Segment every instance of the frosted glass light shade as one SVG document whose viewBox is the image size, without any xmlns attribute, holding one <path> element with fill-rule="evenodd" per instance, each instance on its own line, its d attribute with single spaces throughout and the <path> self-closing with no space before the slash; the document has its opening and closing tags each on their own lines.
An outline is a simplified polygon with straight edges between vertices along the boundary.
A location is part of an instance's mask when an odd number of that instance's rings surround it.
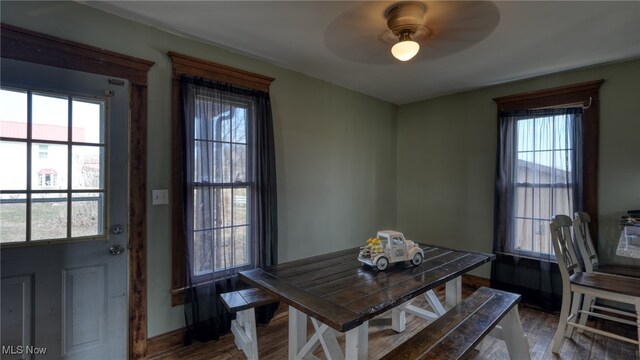
<svg viewBox="0 0 640 360">
<path fill-rule="evenodd" d="M 393 56 L 399 60 L 404 61 L 410 60 L 412 58 L 417 54 L 420 48 L 419 44 L 417 42 L 410 40 L 404 40 L 406 41 L 401 41 L 397 43 L 392 47 L 391 52 Z"/>
</svg>

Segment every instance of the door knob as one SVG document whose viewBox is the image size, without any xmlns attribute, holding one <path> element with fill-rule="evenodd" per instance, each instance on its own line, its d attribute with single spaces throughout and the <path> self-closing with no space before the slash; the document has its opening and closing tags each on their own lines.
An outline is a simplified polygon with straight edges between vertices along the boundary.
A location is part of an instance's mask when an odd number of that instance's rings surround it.
<svg viewBox="0 0 640 360">
<path fill-rule="evenodd" d="M 109 247 L 109 253 L 112 255 L 120 255 L 125 249 L 122 245 L 116 244 Z"/>
</svg>

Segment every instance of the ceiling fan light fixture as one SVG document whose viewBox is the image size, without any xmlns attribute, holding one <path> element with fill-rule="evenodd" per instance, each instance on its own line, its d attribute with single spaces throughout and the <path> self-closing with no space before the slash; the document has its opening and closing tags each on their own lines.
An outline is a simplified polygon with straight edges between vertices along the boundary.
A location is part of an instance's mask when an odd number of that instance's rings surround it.
<svg viewBox="0 0 640 360">
<path fill-rule="evenodd" d="M 397 59 L 401 61 L 407 61 L 414 57 L 419 51 L 420 47 L 418 43 L 412 40 L 408 32 L 403 32 L 400 36 L 399 42 L 394 45 L 391 49 L 392 55 Z"/>
<path fill-rule="evenodd" d="M 387 26 L 393 34 L 399 38 L 399 41 L 392 47 L 391 52 L 394 57 L 402 61 L 407 61 L 414 57 L 418 52 L 420 48 L 419 44 L 411 38 L 415 34 L 420 30 L 425 30 L 423 23 L 426 9 L 425 5 L 419 2 L 413 1 L 404 1 L 396 4 L 387 9 L 385 13 L 387 20 Z"/>
</svg>

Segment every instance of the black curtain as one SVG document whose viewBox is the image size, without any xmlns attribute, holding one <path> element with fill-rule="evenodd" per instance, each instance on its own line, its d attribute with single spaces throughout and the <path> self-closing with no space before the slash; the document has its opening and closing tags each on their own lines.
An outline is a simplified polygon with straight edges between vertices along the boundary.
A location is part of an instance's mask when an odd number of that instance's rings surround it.
<svg viewBox="0 0 640 360">
<path fill-rule="evenodd" d="M 249 287 L 238 280 L 237 273 L 243 270 L 274 265 L 277 261 L 277 201 L 273 124 L 269 93 L 191 77 L 181 77 L 183 179 L 184 189 L 183 210 L 188 289 L 185 293 L 185 319 L 187 330 L 184 344 L 189 344 L 193 338 L 202 341 L 214 339 L 229 331 L 232 318 L 220 300 L 219 294 Z M 259 323 L 269 323 L 278 305 L 272 304 L 255 309 Z"/>
<path fill-rule="evenodd" d="M 554 215 L 561 214 L 572 216 L 577 209 L 582 209 L 583 187 L 582 163 L 583 153 L 583 108 L 555 108 L 534 110 L 503 111 L 499 113 L 499 130 L 497 156 L 494 213 L 494 252 L 497 258 L 492 264 L 491 287 L 522 294 L 524 300 L 550 311 L 558 310 L 561 304 L 562 284 L 551 241 L 549 225 Z"/>
</svg>

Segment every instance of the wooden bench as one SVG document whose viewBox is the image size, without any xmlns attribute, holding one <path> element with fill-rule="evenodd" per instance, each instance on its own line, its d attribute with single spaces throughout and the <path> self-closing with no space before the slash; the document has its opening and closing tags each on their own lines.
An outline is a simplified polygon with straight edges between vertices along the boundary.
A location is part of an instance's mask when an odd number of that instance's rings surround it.
<svg viewBox="0 0 640 360">
<path fill-rule="evenodd" d="M 228 310 L 232 313 L 236 312 L 236 319 L 231 322 L 231 330 L 234 335 L 234 340 L 237 347 L 245 353 L 247 359 L 258 359 L 258 352 L 256 328 L 255 312 L 254 308 L 260 306 L 274 303 L 278 301 L 276 297 L 257 288 L 252 288 L 226 293 L 220 295 L 222 301 Z"/>
<path fill-rule="evenodd" d="M 460 359 L 469 353 L 478 345 L 485 336 L 491 332 L 493 336 L 503 339 L 506 343 L 510 358 L 519 360 L 530 359 L 527 342 L 523 332 L 517 309 L 517 304 L 520 299 L 520 295 L 483 287 L 430 324 L 425 328 L 382 358 L 386 360 L 411 359 Z"/>
</svg>

